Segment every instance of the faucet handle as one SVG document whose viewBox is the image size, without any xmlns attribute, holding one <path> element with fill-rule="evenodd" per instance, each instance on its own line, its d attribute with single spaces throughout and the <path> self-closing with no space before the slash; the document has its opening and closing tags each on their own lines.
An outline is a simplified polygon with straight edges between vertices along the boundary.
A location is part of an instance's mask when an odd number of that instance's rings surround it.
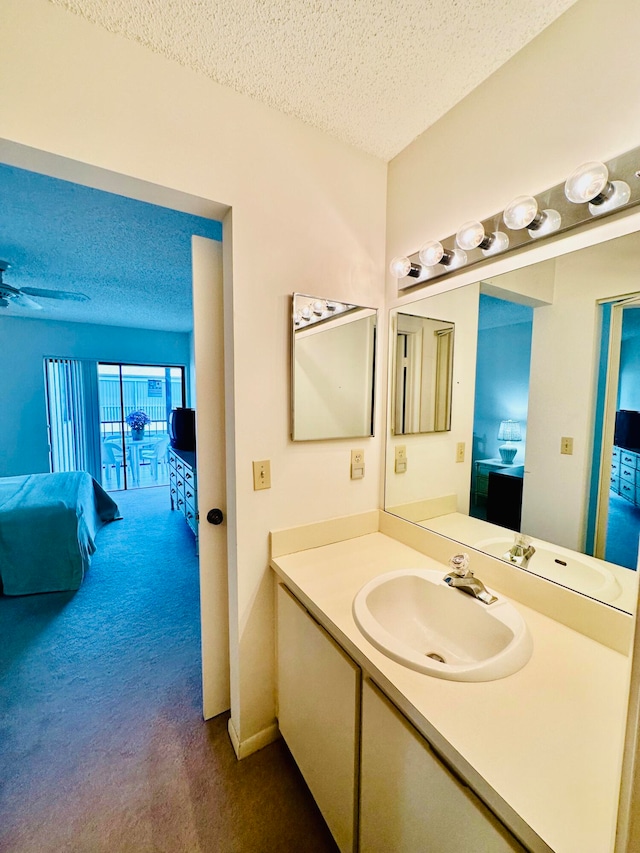
<svg viewBox="0 0 640 853">
<path fill-rule="evenodd" d="M 464 577 L 472 575 L 472 573 L 469 568 L 469 556 L 465 552 L 451 557 L 449 561 L 449 565 L 452 574 L 454 574 L 460 577 Z"/>
</svg>

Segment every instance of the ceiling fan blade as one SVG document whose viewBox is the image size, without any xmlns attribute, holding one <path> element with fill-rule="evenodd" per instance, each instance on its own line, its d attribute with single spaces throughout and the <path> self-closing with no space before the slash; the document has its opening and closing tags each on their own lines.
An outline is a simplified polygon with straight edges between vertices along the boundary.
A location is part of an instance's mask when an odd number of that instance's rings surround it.
<svg viewBox="0 0 640 853">
<path fill-rule="evenodd" d="M 42 306 L 37 302 L 33 299 L 26 295 L 22 293 L 12 299 L 13 303 L 22 307 L 38 310 L 43 310 Z"/>
<path fill-rule="evenodd" d="M 46 298 L 62 300 L 66 300 L 82 302 L 89 301 L 90 297 L 78 292 L 71 292 L 59 290 L 54 290 L 25 287 L 21 289 L 21 293 L 42 298 Z"/>
</svg>

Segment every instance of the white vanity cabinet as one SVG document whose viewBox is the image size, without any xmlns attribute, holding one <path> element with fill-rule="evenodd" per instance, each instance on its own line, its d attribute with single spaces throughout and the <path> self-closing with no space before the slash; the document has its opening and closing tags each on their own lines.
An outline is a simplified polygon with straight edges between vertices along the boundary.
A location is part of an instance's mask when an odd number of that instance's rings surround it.
<svg viewBox="0 0 640 853">
<path fill-rule="evenodd" d="M 294 758 L 342 853 L 354 853 L 356 846 L 358 717 L 361 674 L 360 669 L 282 585 L 278 585 L 278 718 L 280 731 Z"/>
<path fill-rule="evenodd" d="M 426 741 L 373 684 L 365 679 L 363 683 L 360 797 L 360 853 L 462 853 L 466 851 L 481 851 L 485 853 L 524 853 L 525 849 L 492 814 L 472 791 L 445 766 Z"/>
</svg>

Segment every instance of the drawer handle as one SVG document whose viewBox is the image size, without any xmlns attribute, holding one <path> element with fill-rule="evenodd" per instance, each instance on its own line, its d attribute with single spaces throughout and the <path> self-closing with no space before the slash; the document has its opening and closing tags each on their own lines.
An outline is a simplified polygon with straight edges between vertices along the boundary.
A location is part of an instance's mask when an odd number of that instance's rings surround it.
<svg viewBox="0 0 640 853">
<path fill-rule="evenodd" d="M 191 492 L 187 492 L 186 495 L 187 498 L 191 498 L 193 496 Z"/>
</svg>

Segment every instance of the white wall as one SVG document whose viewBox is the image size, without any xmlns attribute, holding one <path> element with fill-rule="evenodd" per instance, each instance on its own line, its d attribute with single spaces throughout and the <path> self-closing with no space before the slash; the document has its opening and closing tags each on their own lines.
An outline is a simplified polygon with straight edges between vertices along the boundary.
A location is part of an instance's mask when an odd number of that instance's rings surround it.
<svg viewBox="0 0 640 853">
<path fill-rule="evenodd" d="M 522 529 L 546 540 L 580 551 L 584 550 L 593 446 L 594 412 L 600 338 L 600 318 L 598 300 L 622 296 L 639 290 L 640 235 L 634 234 L 559 258 L 555 262 L 554 302 L 534 310 L 529 397 L 528 435 L 523 496 Z M 573 455 L 560 455 L 561 436 L 573 437 L 574 441 Z"/>
<path fill-rule="evenodd" d="M 0 137 L 232 206 L 233 312 L 233 385 L 226 390 L 233 405 L 234 432 L 226 441 L 236 450 L 227 474 L 236 480 L 227 497 L 236 504 L 227 514 L 232 552 L 230 585 L 231 597 L 232 716 L 241 742 L 269 728 L 274 718 L 272 578 L 268 566 L 268 530 L 378 507 L 381 438 L 357 440 L 367 453 L 367 477 L 361 481 L 349 480 L 349 442 L 291 444 L 289 437 L 289 295 L 295 291 L 318 294 L 331 299 L 379 307 L 383 300 L 386 169 L 385 164 L 165 59 L 136 44 L 102 30 L 43 0 L 2 0 L 3 49 L 0 55 Z M 272 490 L 253 492 L 251 459 L 268 459 L 272 462 Z"/>
</svg>

